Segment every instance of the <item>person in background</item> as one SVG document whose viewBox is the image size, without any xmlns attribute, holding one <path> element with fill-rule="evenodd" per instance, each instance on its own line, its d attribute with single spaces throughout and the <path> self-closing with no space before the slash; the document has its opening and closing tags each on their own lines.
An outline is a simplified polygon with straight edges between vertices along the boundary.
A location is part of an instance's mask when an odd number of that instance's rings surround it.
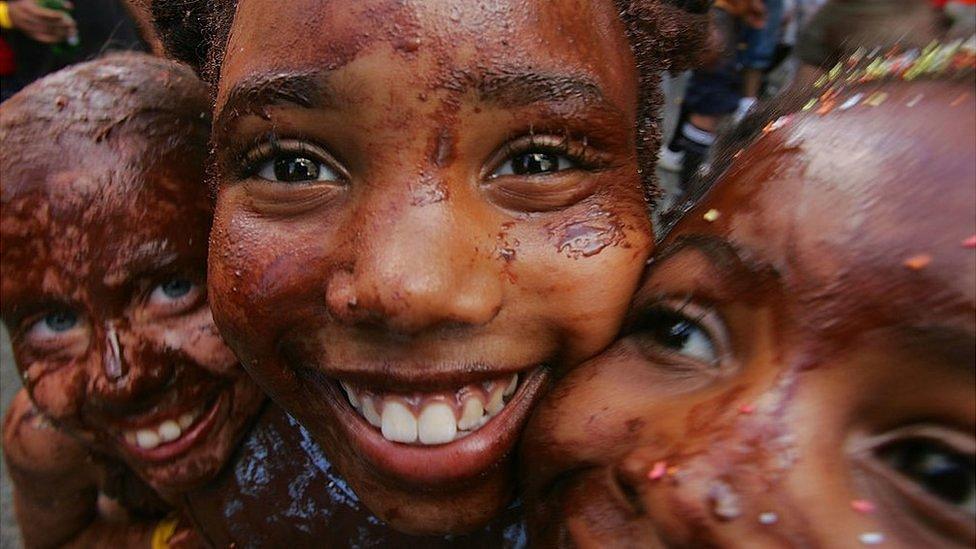
<svg viewBox="0 0 976 549">
<path fill-rule="evenodd" d="M 666 170 L 680 173 L 680 192 L 685 195 L 687 185 L 707 156 L 720 123 L 725 117 L 738 113 L 745 114 L 753 104 L 761 86 L 763 72 L 771 64 L 777 43 L 777 36 L 783 7 L 781 0 L 718 0 L 710 12 L 711 40 L 718 52 L 717 61 L 693 72 L 683 103 L 682 110 L 674 136 L 660 152 L 659 166 Z"/>
<path fill-rule="evenodd" d="M 90 59 L 105 51 L 116 50 L 146 50 L 145 44 L 137 32 L 135 26 L 121 3 L 116 0 L 86 0 L 75 5 L 67 0 L 10 0 L 0 2 L 0 87 L 0 100 L 5 100 L 34 80 L 74 63 Z"/>
</svg>

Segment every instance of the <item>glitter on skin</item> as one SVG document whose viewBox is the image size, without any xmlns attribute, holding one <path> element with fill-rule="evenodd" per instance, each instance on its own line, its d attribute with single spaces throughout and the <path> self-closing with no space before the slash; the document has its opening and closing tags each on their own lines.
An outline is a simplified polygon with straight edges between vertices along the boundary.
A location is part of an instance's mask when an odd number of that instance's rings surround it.
<svg viewBox="0 0 976 549">
<path fill-rule="evenodd" d="M 704 221 L 712 222 L 716 221 L 721 215 L 719 211 L 715 209 L 709 209 L 703 216 Z"/>
</svg>

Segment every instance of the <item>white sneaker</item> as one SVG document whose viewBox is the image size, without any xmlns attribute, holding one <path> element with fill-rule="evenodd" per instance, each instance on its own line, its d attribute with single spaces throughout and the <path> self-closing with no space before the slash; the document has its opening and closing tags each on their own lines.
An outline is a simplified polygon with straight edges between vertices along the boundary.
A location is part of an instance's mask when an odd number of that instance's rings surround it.
<svg viewBox="0 0 976 549">
<path fill-rule="evenodd" d="M 676 173 L 682 171 L 685 155 L 684 151 L 673 151 L 665 145 L 660 149 L 658 161 L 658 167 L 664 170 Z"/>
</svg>

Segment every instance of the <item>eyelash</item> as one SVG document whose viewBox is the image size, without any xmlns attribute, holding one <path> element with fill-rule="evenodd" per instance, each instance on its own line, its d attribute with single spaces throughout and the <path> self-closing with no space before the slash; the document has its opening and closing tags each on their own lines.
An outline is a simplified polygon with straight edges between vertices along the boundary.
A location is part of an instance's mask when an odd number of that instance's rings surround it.
<svg viewBox="0 0 976 549">
<path fill-rule="evenodd" d="M 344 177 L 348 177 L 347 173 L 340 163 L 329 153 L 308 143 L 300 138 L 290 139 L 281 139 L 277 134 L 271 133 L 262 136 L 252 141 L 250 146 L 246 148 L 244 153 L 239 155 L 236 164 L 237 172 L 234 176 L 240 179 L 253 177 L 264 163 L 282 154 L 305 155 L 327 165 L 331 169 Z"/>
<path fill-rule="evenodd" d="M 609 167 L 608 161 L 591 147 L 586 136 L 575 138 L 567 131 L 560 138 L 553 134 L 538 135 L 531 131 L 528 136 L 507 140 L 503 146 L 491 156 L 482 177 L 487 177 L 503 163 L 515 155 L 533 150 L 541 150 L 549 153 L 565 155 L 577 164 L 577 169 L 596 171 Z M 300 139 L 283 139 L 275 133 L 269 133 L 255 139 L 237 156 L 235 177 L 241 179 L 253 177 L 264 163 L 279 155 L 285 154 L 306 155 L 328 165 L 332 169 L 347 177 L 347 173 L 333 156 L 315 147 Z"/>
<path fill-rule="evenodd" d="M 561 137 L 556 134 L 545 134 L 539 135 L 530 130 L 528 135 L 513 139 L 506 140 L 503 146 L 490 156 L 490 160 L 487 164 L 482 176 L 485 178 L 497 169 L 506 161 L 514 156 L 528 151 L 539 150 L 554 154 L 559 154 L 567 156 L 577 164 L 577 169 L 592 171 L 608 168 L 608 161 L 590 146 L 586 136 L 574 137 L 567 131 L 563 132 Z"/>
</svg>

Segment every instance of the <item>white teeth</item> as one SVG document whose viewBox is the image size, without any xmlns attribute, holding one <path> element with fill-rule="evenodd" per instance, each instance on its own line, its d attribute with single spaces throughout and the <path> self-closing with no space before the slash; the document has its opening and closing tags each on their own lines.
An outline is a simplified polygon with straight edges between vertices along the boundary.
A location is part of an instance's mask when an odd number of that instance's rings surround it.
<svg viewBox="0 0 976 549">
<path fill-rule="evenodd" d="M 391 441 L 405 443 L 411 443 L 417 441 L 417 421 L 413 414 L 402 404 L 395 401 L 385 403 L 383 409 L 381 430 L 384 438 Z"/>
<path fill-rule="evenodd" d="M 172 420 L 168 420 L 159 425 L 158 432 L 159 438 L 164 442 L 169 442 L 178 439 L 182 433 L 181 429 L 177 422 Z"/>
<path fill-rule="evenodd" d="M 151 449 L 157 447 L 160 443 L 160 438 L 156 431 L 146 429 L 142 429 L 136 432 L 136 441 L 138 446 L 143 449 Z"/>
<path fill-rule="evenodd" d="M 342 384 L 341 384 L 350 402 L 353 406 L 358 408 L 361 405 L 352 387 L 347 384 L 343 382 Z"/>
<path fill-rule="evenodd" d="M 361 400 L 361 411 L 366 420 L 372 425 L 379 428 L 382 424 L 382 419 L 377 411 L 372 398 L 368 396 L 364 396 Z"/>
<path fill-rule="evenodd" d="M 471 396 L 464 404 L 461 418 L 457 424 L 458 429 L 465 430 L 469 430 L 477 427 L 479 422 L 483 415 L 484 407 L 480 398 L 476 396 Z"/>
<path fill-rule="evenodd" d="M 430 393 L 382 394 L 359 388 L 342 381 L 341 386 L 351 405 L 373 426 L 379 428 L 385 438 L 391 441 L 410 444 L 443 444 L 462 438 L 479 429 L 504 409 L 508 401 L 518 389 L 519 375 L 514 373 L 508 380 L 491 380 L 465 385 L 453 390 Z"/>
<path fill-rule="evenodd" d="M 518 374 L 514 374 L 509 384 L 506 388 L 504 392 L 504 396 L 507 397 L 511 396 L 515 391 L 517 387 L 518 383 Z"/>
<path fill-rule="evenodd" d="M 191 412 L 187 412 L 178 417 L 178 424 L 182 431 L 183 430 L 187 429 L 192 425 L 196 418 L 195 414 Z"/>
<path fill-rule="evenodd" d="M 457 425 L 453 410 L 446 403 L 434 403 L 425 407 L 418 420 L 418 433 L 420 442 L 424 444 L 443 444 L 453 440 L 457 431 Z"/>
<path fill-rule="evenodd" d="M 485 407 L 485 408 L 489 415 L 494 415 L 501 411 L 504 406 L 503 395 L 503 390 L 496 388 L 491 394 L 488 402 Z"/>
</svg>

